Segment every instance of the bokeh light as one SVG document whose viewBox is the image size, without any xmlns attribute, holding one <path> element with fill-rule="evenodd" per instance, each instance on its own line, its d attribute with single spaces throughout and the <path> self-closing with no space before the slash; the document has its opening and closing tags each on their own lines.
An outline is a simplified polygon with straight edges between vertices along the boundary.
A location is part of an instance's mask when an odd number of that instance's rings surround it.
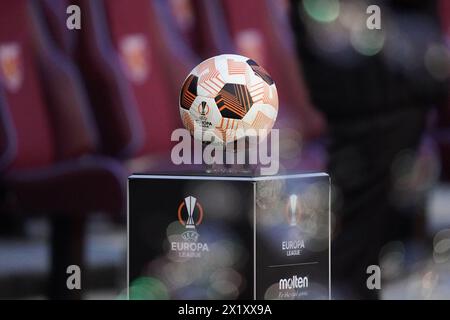
<svg viewBox="0 0 450 320">
<path fill-rule="evenodd" d="M 433 258 L 435 263 L 445 263 L 449 261 L 450 257 L 450 229 L 445 229 L 440 231 L 434 236 L 433 243 Z"/>
<path fill-rule="evenodd" d="M 450 53 L 448 49 L 444 46 L 439 44 L 433 44 L 428 47 L 425 54 L 424 58 L 424 62 L 425 66 L 428 71 L 436 80 L 443 81 L 449 78 L 450 74 Z"/>
<path fill-rule="evenodd" d="M 380 254 L 380 266 L 382 273 L 383 279 L 393 279 L 399 276 L 403 269 L 405 262 L 405 249 L 404 244 L 400 241 L 394 241 L 387 244 L 381 249 Z"/>
<path fill-rule="evenodd" d="M 310 17 L 319 22 L 325 23 L 329 23 L 334 21 L 338 18 L 340 10 L 340 4 L 338 0 L 304 0 L 303 3 L 304 8 Z"/>
<path fill-rule="evenodd" d="M 369 30 L 364 26 L 359 28 L 357 27 L 352 29 L 350 39 L 352 45 L 355 50 L 359 53 L 366 56 L 371 56 L 375 55 L 380 52 L 383 48 L 385 40 L 385 36 L 383 31 L 379 30 Z"/>
<path fill-rule="evenodd" d="M 142 277 L 138 278 L 130 284 L 129 292 L 129 296 L 130 300 L 165 300 L 169 299 L 169 296 L 167 288 L 162 282 L 155 278 L 151 277 Z"/>
</svg>

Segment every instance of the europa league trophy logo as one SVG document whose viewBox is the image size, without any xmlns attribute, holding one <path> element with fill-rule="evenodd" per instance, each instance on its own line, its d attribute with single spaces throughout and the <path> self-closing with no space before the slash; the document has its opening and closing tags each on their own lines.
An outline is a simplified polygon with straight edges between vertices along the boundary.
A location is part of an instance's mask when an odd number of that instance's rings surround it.
<svg viewBox="0 0 450 320">
<path fill-rule="evenodd" d="M 199 114 L 204 117 L 208 115 L 210 110 L 210 109 L 206 102 L 204 101 L 202 101 L 200 105 L 199 103 L 198 110 Z"/>
<path fill-rule="evenodd" d="M 187 210 L 188 216 L 188 218 L 185 227 L 191 229 L 195 229 L 195 225 L 193 217 L 194 210 L 196 203 L 196 198 L 190 196 L 185 198 L 185 205 Z"/>
<path fill-rule="evenodd" d="M 287 220 L 290 226 L 295 226 L 299 223 L 301 214 L 301 207 L 300 205 L 298 196 L 295 194 L 293 194 L 289 196 L 288 201 L 286 207 Z"/>
<path fill-rule="evenodd" d="M 182 235 L 183 239 L 189 241 L 197 241 L 199 235 L 196 231 L 196 226 L 200 225 L 202 221 L 203 217 L 203 209 L 202 207 L 195 197 L 191 196 L 187 196 L 184 200 L 179 206 L 178 211 L 178 219 L 180 223 L 187 229 Z M 187 212 L 187 218 L 185 221 L 183 218 L 183 212 L 185 217 Z"/>
</svg>

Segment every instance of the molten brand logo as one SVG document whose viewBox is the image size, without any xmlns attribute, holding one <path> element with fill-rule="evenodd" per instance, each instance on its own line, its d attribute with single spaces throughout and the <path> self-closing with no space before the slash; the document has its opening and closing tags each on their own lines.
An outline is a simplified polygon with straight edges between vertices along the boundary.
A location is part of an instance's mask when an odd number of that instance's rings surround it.
<svg viewBox="0 0 450 320">
<path fill-rule="evenodd" d="M 307 276 L 303 277 L 295 275 L 290 278 L 284 279 L 280 279 L 279 282 L 279 290 L 290 290 L 297 289 L 308 288 L 309 285 Z"/>
</svg>

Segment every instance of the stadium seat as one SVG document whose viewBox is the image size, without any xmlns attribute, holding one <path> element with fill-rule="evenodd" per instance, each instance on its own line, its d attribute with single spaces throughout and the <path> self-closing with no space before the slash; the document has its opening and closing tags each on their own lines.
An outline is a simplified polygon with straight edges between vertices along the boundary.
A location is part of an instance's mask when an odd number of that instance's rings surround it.
<svg viewBox="0 0 450 320">
<path fill-rule="evenodd" d="M 168 73 L 170 91 L 171 105 L 178 105 L 178 100 L 181 86 L 188 74 L 201 60 L 194 50 L 188 44 L 185 40 L 175 29 L 174 25 L 170 23 L 172 17 L 167 7 L 167 1 L 163 0 L 155 0 L 149 2 L 149 10 L 151 17 L 149 22 L 155 44 L 154 48 L 158 55 L 160 63 L 165 66 L 164 70 Z"/>
<path fill-rule="evenodd" d="M 7 113 L 5 107 L 6 103 L 3 91 L 3 89 L 0 93 L 0 173 L 4 171 L 9 165 L 12 161 L 15 155 L 14 143 L 12 137 L 14 137 L 14 129 L 12 126 L 12 122 Z"/>
<path fill-rule="evenodd" d="M 60 0 L 56 1 L 52 0 L 38 0 L 34 5 L 34 10 L 38 9 L 41 10 L 40 14 L 48 25 L 49 36 L 51 37 L 53 42 L 65 53 L 73 57 L 74 54 L 77 36 L 77 33 L 67 28 L 66 23 L 68 17 L 67 10 L 68 6 L 73 3 L 69 0 Z"/>
<path fill-rule="evenodd" d="M 190 48 L 203 59 L 205 59 L 219 54 L 236 52 L 234 44 L 227 29 L 225 18 L 219 1 L 197 0 L 177 0 L 163 1 L 157 0 L 164 3 L 163 7 L 170 12 L 165 20 L 165 23 L 175 29 L 182 35 Z"/>
<path fill-rule="evenodd" d="M 42 215 L 50 217 L 52 224 L 52 258 L 49 293 L 51 298 L 64 298 L 79 297 L 79 292 L 70 292 L 66 285 L 66 267 L 71 264 L 82 265 L 83 245 L 83 227 L 86 216 L 93 212 L 103 212 L 114 215 L 123 214 L 125 205 L 124 186 L 126 175 L 119 163 L 111 159 L 90 155 L 95 151 L 97 143 L 96 134 L 81 92 L 76 70 L 63 55 L 56 55 L 42 34 L 40 17 L 31 14 L 34 1 L 18 0 L 13 2 L 0 3 L 0 84 L 0 134 L 2 187 L 6 193 L 0 205 L 0 210 L 25 215 Z M 43 85 L 42 76 L 46 84 L 57 87 L 61 91 L 50 93 Z"/>
<path fill-rule="evenodd" d="M 76 32 L 76 42 L 73 53 L 73 57 L 81 70 L 83 78 L 95 116 L 100 138 L 100 151 L 104 154 L 122 158 L 126 158 L 142 147 L 143 139 L 143 127 L 135 106 L 135 102 L 130 84 L 126 80 L 120 67 L 119 58 L 109 39 L 105 17 L 102 10 L 93 9 L 102 4 L 98 1 L 74 2 L 82 8 L 83 18 L 83 24 L 82 29 Z M 48 2 L 43 2 L 42 5 L 48 5 Z"/>
</svg>

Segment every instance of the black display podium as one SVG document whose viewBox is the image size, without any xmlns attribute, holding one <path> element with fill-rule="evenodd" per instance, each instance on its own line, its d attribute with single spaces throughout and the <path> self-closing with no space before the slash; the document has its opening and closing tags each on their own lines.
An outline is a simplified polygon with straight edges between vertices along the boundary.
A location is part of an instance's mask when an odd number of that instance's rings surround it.
<svg viewBox="0 0 450 320">
<path fill-rule="evenodd" d="M 130 299 L 330 299 L 330 177 L 323 172 L 272 176 L 236 176 L 149 174 L 134 174 L 128 178 L 128 274 Z"/>
</svg>

